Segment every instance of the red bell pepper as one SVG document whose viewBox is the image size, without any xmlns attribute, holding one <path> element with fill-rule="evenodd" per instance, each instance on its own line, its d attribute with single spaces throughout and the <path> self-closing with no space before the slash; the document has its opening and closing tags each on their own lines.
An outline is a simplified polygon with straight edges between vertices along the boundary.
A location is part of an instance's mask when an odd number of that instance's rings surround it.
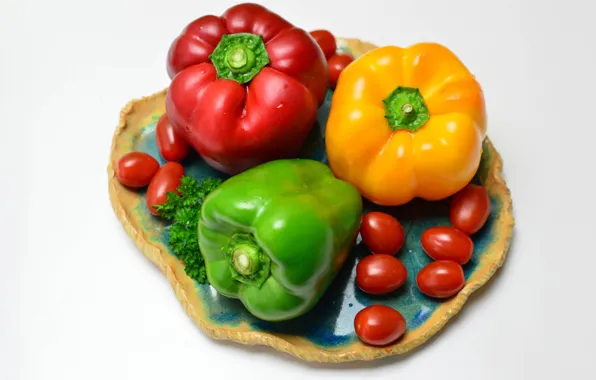
<svg viewBox="0 0 596 380">
<path fill-rule="evenodd" d="M 315 123 L 318 108 L 323 103 L 329 80 L 328 68 L 323 52 L 309 33 L 294 26 L 278 15 L 259 5 L 253 4 L 241 4 L 230 8 L 220 17 L 209 15 L 201 17 L 190 23 L 173 42 L 168 53 L 168 74 L 173 78 L 167 94 L 166 108 L 169 119 L 179 134 L 215 169 L 233 175 L 268 161 L 296 156 Z"/>
</svg>

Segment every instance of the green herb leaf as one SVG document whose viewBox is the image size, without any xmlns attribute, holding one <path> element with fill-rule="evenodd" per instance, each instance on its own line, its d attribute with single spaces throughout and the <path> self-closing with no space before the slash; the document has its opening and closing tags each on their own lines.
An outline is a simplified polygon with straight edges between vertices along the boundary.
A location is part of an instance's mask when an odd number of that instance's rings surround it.
<svg viewBox="0 0 596 380">
<path fill-rule="evenodd" d="M 179 195 L 175 192 L 167 193 L 166 203 L 155 207 L 162 217 L 172 223 L 168 231 L 168 245 L 173 254 L 184 263 L 186 274 L 199 283 L 204 284 L 208 283 L 204 261 L 198 245 L 198 223 L 202 204 L 207 195 L 221 184 L 223 180 L 216 178 L 206 178 L 201 182 L 190 176 L 184 176 L 181 180 L 181 185 L 177 188 Z"/>
</svg>

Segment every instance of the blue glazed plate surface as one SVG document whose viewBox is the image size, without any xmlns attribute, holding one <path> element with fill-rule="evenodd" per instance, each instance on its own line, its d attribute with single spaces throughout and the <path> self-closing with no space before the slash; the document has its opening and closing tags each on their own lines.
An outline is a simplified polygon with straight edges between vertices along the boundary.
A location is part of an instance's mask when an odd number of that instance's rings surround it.
<svg viewBox="0 0 596 380">
<path fill-rule="evenodd" d="M 406 206 L 393 208 L 379 207 L 365 203 L 365 211 L 379 210 L 393 214 L 402 222 L 406 235 L 405 244 L 397 256 L 405 265 L 408 271 L 408 278 L 404 286 L 392 294 L 381 296 L 370 296 L 359 290 L 354 281 L 356 263 L 369 252 L 359 240 L 341 271 L 317 305 L 309 313 L 291 321 L 279 323 L 270 323 L 259 320 L 246 311 L 240 301 L 221 297 L 211 286 L 194 283 L 184 272 L 183 264 L 173 256 L 167 247 L 168 225 L 148 212 L 143 191 L 135 192 L 120 186 L 114 178 L 113 168 L 118 158 L 131 150 L 147 152 L 164 164 L 158 152 L 155 140 L 155 128 L 157 121 L 165 109 L 165 91 L 131 103 L 123 110 L 121 124 L 114 137 L 110 167 L 110 195 L 113 207 L 128 234 L 148 258 L 161 268 L 170 281 L 183 306 L 199 327 L 216 339 L 228 339 L 247 344 L 264 344 L 289 353 L 305 360 L 339 362 L 353 360 L 367 360 L 405 352 L 423 343 L 444 326 L 448 319 L 460 310 L 469 294 L 486 282 L 503 263 L 509 246 L 513 225 L 509 192 L 500 176 L 502 164 L 498 154 L 488 139 L 485 142 L 481 166 L 474 181 L 487 187 L 491 196 L 492 206 L 491 216 L 482 230 L 473 237 L 475 247 L 473 258 L 464 267 L 467 284 L 457 297 L 441 301 L 427 297 L 418 290 L 415 281 L 416 273 L 431 260 L 420 247 L 420 234 L 431 226 L 448 225 L 448 200 L 437 202 L 414 201 Z M 354 316 L 365 306 L 379 303 L 389 305 L 402 313 L 407 323 L 407 332 L 397 343 L 389 347 L 377 348 L 363 345 L 354 333 Z M 318 115 L 318 122 L 300 156 L 313 159 L 326 163 L 324 132 L 332 94 L 331 90 Z M 213 176 L 228 177 L 208 167 L 197 155 L 192 155 L 183 162 L 187 173 L 199 179 Z M 357 41 L 346 40 L 339 44 L 357 55 L 361 46 Z"/>
</svg>

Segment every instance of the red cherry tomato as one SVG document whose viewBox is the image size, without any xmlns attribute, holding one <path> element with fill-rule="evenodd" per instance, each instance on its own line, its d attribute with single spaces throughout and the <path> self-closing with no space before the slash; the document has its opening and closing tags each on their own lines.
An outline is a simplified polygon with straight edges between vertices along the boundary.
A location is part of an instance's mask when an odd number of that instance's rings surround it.
<svg viewBox="0 0 596 380">
<path fill-rule="evenodd" d="M 425 252 L 434 260 L 451 260 L 463 265 L 469 261 L 473 254 L 474 246 L 472 239 L 464 233 L 454 228 L 447 226 L 440 226 L 436 227 L 432 227 L 424 231 L 421 236 L 421 245 Z"/>
<path fill-rule="evenodd" d="M 436 298 L 448 298 L 458 293 L 463 287 L 465 283 L 465 279 L 463 269 L 460 264 L 452 261 L 440 260 L 432 262 L 424 267 L 418 272 L 416 281 L 420 291 L 428 296 Z"/>
<path fill-rule="evenodd" d="M 403 227 L 395 217 L 385 213 L 376 211 L 364 214 L 360 230 L 360 233 L 364 243 L 370 251 L 376 254 L 384 254 L 395 255 L 401 248 L 404 242 L 404 234 Z"/>
<path fill-rule="evenodd" d="M 158 121 L 156 128 L 156 139 L 158 148 L 161 155 L 166 161 L 182 161 L 187 155 L 189 151 L 189 145 L 180 135 L 176 133 L 165 112 Z"/>
<path fill-rule="evenodd" d="M 407 270 L 403 263 L 394 256 L 385 254 L 370 255 L 362 259 L 358 264 L 356 270 L 356 282 L 360 289 L 365 292 L 371 294 L 385 294 L 396 290 L 404 284 L 407 278 Z"/>
<path fill-rule="evenodd" d="M 181 183 L 181 179 L 184 175 L 185 171 L 183 166 L 177 162 L 168 162 L 162 166 L 153 178 L 148 187 L 146 195 L 146 201 L 150 212 L 154 215 L 158 215 L 158 213 L 153 206 L 159 205 L 165 203 L 167 199 L 167 193 L 172 192 L 177 190 Z"/>
<path fill-rule="evenodd" d="M 315 40 L 322 50 L 324 54 L 326 59 L 328 59 L 335 54 L 337 47 L 335 38 L 332 33 L 326 30 L 315 30 L 309 33 Z"/>
<path fill-rule="evenodd" d="M 469 184 L 463 189 L 452 197 L 450 208 L 450 219 L 452 226 L 470 235 L 475 233 L 483 227 L 489 217 L 491 210 L 491 202 L 488 192 L 484 187 L 473 184 Z"/>
<path fill-rule="evenodd" d="M 121 184 L 128 187 L 137 188 L 147 186 L 160 168 L 159 162 L 154 158 L 148 154 L 143 152 L 130 152 L 121 157 L 118 162 L 116 168 L 116 177 Z"/>
<path fill-rule="evenodd" d="M 369 306 L 359 311 L 355 317 L 354 323 L 355 331 L 358 336 L 364 343 L 375 346 L 384 346 L 393 343 L 405 333 L 406 329 L 406 321 L 400 312 L 388 306 L 378 304 Z"/>
<path fill-rule="evenodd" d="M 337 84 L 339 77 L 341 73 L 354 59 L 351 55 L 344 53 L 339 53 L 334 55 L 328 59 L 328 64 L 330 76 L 330 86 L 335 87 Z"/>
</svg>

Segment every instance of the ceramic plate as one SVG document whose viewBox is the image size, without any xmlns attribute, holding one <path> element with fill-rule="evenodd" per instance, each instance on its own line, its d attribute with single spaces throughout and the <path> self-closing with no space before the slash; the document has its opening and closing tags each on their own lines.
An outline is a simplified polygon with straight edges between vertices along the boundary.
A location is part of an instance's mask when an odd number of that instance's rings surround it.
<svg viewBox="0 0 596 380">
<path fill-rule="evenodd" d="M 448 225 L 448 200 L 433 203 L 418 201 L 398 208 L 380 208 L 365 203 L 365 211 L 379 209 L 397 216 L 404 226 L 406 242 L 397 257 L 404 263 L 408 271 L 408 279 L 404 286 L 390 295 L 372 297 L 360 291 L 354 281 L 356 263 L 368 252 L 359 241 L 342 270 L 313 310 L 299 318 L 284 323 L 270 323 L 259 320 L 248 313 L 239 301 L 222 297 L 208 285 L 197 284 L 185 274 L 183 264 L 172 255 L 167 247 L 167 224 L 148 213 L 144 191 L 131 191 L 120 185 L 115 177 L 114 169 L 117 161 L 122 155 L 134 150 L 147 152 L 163 163 L 156 146 L 155 137 L 156 122 L 165 110 L 165 90 L 151 96 L 130 102 L 121 112 L 121 118 L 113 139 L 108 170 L 110 199 L 114 210 L 126 232 L 146 257 L 159 267 L 168 279 L 184 309 L 196 324 L 207 334 L 216 339 L 225 339 L 244 344 L 257 344 L 266 345 L 308 361 L 337 362 L 374 359 L 406 352 L 422 344 L 441 329 L 464 305 L 470 294 L 485 284 L 504 262 L 510 243 L 514 221 L 512 215 L 510 193 L 501 176 L 502 166 L 501 158 L 489 139 L 485 140 L 481 164 L 474 181 L 482 184 L 488 189 L 492 203 L 492 214 L 483 229 L 473 237 L 475 248 L 473 258 L 464 266 L 466 285 L 456 297 L 442 301 L 429 298 L 418 290 L 415 283 L 416 273 L 431 260 L 422 250 L 419 242 L 421 233 L 431 226 Z M 399 341 L 388 347 L 378 348 L 362 344 L 354 333 L 354 316 L 365 306 L 377 303 L 393 306 L 403 314 L 407 322 L 407 331 Z M 319 111 L 318 122 L 300 156 L 326 162 L 324 133 L 332 92 L 328 92 L 326 101 Z M 184 162 L 186 173 L 199 178 L 210 176 L 226 177 L 208 166 L 194 154 Z M 352 39 L 339 39 L 339 47 L 358 56 L 375 46 Z"/>
</svg>

